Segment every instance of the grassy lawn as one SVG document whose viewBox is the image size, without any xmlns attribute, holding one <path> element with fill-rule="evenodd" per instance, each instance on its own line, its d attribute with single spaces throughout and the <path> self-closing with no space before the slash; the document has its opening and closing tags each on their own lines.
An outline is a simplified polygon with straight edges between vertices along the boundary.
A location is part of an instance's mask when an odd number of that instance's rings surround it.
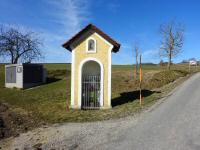
<svg viewBox="0 0 200 150">
<path fill-rule="evenodd" d="M 24 90 L 12 89 L 8 89 L 4 88 L 4 66 L 0 64 L 0 102 L 6 103 L 10 104 L 13 108 L 20 108 L 21 111 L 27 112 L 33 115 L 36 119 L 44 121 L 49 123 L 66 122 L 75 122 L 90 121 L 103 120 L 112 118 L 116 118 L 126 116 L 134 113 L 140 110 L 138 98 L 139 94 L 138 89 L 138 82 L 135 78 L 134 73 L 134 66 L 128 65 L 114 65 L 112 69 L 112 102 L 113 108 L 108 110 L 94 110 L 90 111 L 78 110 L 67 110 L 66 107 L 70 102 L 70 91 L 71 87 L 70 82 L 70 64 L 45 64 L 49 74 L 48 84 L 37 87 L 30 89 Z M 143 67 L 144 71 L 143 95 L 145 98 L 145 106 L 152 104 L 161 97 L 163 91 L 158 89 L 167 84 L 176 80 L 177 78 L 185 76 L 188 74 L 188 65 L 176 65 L 172 67 L 172 71 L 166 71 L 166 67 L 162 67 L 154 65 L 146 65 Z M 172 88 L 168 88 L 169 90 Z"/>
</svg>

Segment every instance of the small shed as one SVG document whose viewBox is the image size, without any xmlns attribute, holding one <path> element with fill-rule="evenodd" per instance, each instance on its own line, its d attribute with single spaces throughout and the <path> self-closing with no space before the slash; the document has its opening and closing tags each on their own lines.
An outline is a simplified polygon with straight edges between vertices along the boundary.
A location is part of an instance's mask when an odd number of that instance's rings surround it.
<svg viewBox="0 0 200 150">
<path fill-rule="evenodd" d="M 46 82 L 46 78 L 47 74 L 45 68 L 44 70 L 43 65 L 39 64 L 28 64 L 24 63 L 22 64 L 15 64 L 5 65 L 5 87 L 8 88 L 19 88 L 24 89 L 29 88 L 40 85 Z"/>
<path fill-rule="evenodd" d="M 113 39 L 94 25 L 90 24 L 87 26 L 69 40 L 63 44 L 63 47 L 69 50 L 72 54 L 71 77 L 71 108 L 78 109 L 98 109 L 102 108 L 104 109 L 111 108 L 111 74 L 112 52 L 119 52 L 120 44 Z"/>
</svg>

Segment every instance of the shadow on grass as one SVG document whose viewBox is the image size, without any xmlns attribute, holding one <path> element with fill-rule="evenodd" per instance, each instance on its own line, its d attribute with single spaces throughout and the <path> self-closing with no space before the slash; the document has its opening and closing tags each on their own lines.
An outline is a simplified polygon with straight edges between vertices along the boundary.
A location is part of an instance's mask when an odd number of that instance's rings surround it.
<svg viewBox="0 0 200 150">
<path fill-rule="evenodd" d="M 49 72 L 48 70 L 48 75 L 46 84 L 48 84 L 62 80 L 62 79 L 67 77 L 71 75 L 69 74 L 72 73 L 68 70 L 50 70 Z"/>
<path fill-rule="evenodd" d="M 46 83 L 44 84 L 48 84 L 59 81 L 60 79 L 61 81 L 61 79 L 53 77 L 48 77 Z"/>
<path fill-rule="evenodd" d="M 137 91 L 127 92 L 121 93 L 119 97 L 112 99 L 112 107 L 113 107 L 124 104 L 130 102 L 134 102 L 132 101 L 136 100 L 140 98 L 140 92 L 139 90 Z M 155 93 L 159 93 L 159 92 L 147 90 L 142 90 L 142 97 L 147 97 Z"/>
</svg>

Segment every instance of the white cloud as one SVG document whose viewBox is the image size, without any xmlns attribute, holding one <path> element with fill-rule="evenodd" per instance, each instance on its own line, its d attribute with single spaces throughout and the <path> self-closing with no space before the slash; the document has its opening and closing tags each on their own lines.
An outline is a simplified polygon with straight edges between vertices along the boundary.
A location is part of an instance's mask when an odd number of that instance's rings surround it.
<svg viewBox="0 0 200 150">
<path fill-rule="evenodd" d="M 49 1 L 44 0 L 51 6 L 54 7 L 53 12 L 48 12 L 49 16 L 52 17 L 51 20 L 61 25 L 62 26 L 60 30 L 69 36 L 73 35 L 74 34 L 80 30 L 82 23 L 88 21 L 89 19 L 89 7 L 90 3 L 89 0 L 47 0 Z"/>
<path fill-rule="evenodd" d="M 108 3 L 107 6 L 108 10 L 109 10 L 114 13 L 117 12 L 117 9 L 118 11 L 120 6 L 118 2 L 111 2 L 113 3 Z"/>
<path fill-rule="evenodd" d="M 50 22 L 55 25 L 55 30 L 51 31 L 44 29 L 38 29 L 41 34 L 41 35 L 44 40 L 45 52 L 45 56 L 46 62 L 55 62 L 55 58 L 57 62 L 62 61 L 66 62 L 64 61 L 70 62 L 71 58 L 71 57 L 70 53 L 60 46 L 65 42 L 65 41 L 80 30 L 83 23 L 89 21 L 89 7 L 90 3 L 89 0 L 44 0 L 45 2 L 48 6 L 49 10 L 46 10 L 46 13 Z M 56 58 L 59 58 L 59 60 L 57 59 Z"/>
<path fill-rule="evenodd" d="M 157 49 L 149 49 L 151 50 L 147 50 L 142 53 L 142 58 L 144 62 L 150 62 L 157 63 L 158 62 L 160 57 L 159 56 L 159 50 Z"/>
<path fill-rule="evenodd" d="M 145 56 L 153 56 L 157 54 L 158 54 L 158 50 L 148 50 L 142 53 L 144 57 Z"/>
<path fill-rule="evenodd" d="M 121 46 L 122 49 L 132 49 L 132 46 L 131 45 L 126 43 L 122 43 Z"/>
<path fill-rule="evenodd" d="M 90 10 L 89 12 L 90 4 L 91 0 L 43 0 L 43 8 L 41 12 L 41 18 L 36 18 L 39 20 L 35 20 L 35 22 L 39 22 L 37 26 L 29 26 L 25 24 L 13 24 L 11 25 L 3 23 L 6 26 L 18 27 L 23 30 L 34 31 L 32 32 L 38 33 L 39 37 L 41 37 L 44 46 L 42 49 L 44 53 L 45 57 L 45 62 L 70 62 L 71 57 L 70 53 L 63 48 L 61 46 L 64 42 L 81 29 L 83 24 L 84 24 L 90 20 Z M 40 21 L 43 19 L 43 22 Z"/>
</svg>

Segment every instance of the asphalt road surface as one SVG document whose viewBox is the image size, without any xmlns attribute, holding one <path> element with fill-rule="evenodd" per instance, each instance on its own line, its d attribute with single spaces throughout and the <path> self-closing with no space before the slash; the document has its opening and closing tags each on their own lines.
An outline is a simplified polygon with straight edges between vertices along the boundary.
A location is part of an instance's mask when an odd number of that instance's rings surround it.
<svg viewBox="0 0 200 150">
<path fill-rule="evenodd" d="M 40 128 L 21 135 L 18 137 L 9 139 L 4 141 L 0 141 L 0 145 L 4 145 L 2 149 L 33 149 L 34 145 L 38 145 L 43 149 L 92 149 L 109 150 L 113 149 L 120 150 L 189 150 L 200 150 L 200 74 L 196 74 L 186 81 L 173 92 L 168 98 L 164 100 L 158 105 L 154 105 L 154 108 L 147 111 L 136 117 L 133 116 L 117 120 L 89 123 L 70 123 L 43 128 Z"/>
<path fill-rule="evenodd" d="M 140 150 L 200 150 L 200 74 L 197 74 L 188 80 L 178 89 L 162 104 L 154 110 L 146 115 L 136 125 L 131 128 L 129 128 L 124 132 L 119 134 L 119 138 L 104 145 L 101 149 L 114 149 L 125 150 L 129 149 Z"/>
</svg>

